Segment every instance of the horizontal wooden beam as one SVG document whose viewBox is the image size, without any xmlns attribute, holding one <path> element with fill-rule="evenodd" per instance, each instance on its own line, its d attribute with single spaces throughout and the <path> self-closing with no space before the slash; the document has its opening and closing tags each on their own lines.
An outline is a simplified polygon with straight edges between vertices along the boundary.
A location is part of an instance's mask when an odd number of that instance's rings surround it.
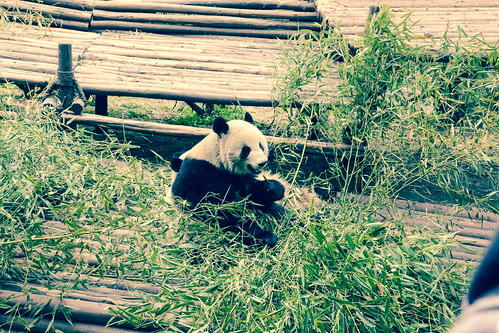
<svg viewBox="0 0 499 333">
<path fill-rule="evenodd" d="M 98 127 L 108 127 L 113 129 L 124 130 L 155 134 L 200 140 L 213 131 L 211 129 L 158 123 L 128 119 L 120 119 L 111 117 L 88 114 L 84 113 L 77 116 L 63 112 L 62 119 L 67 123 L 72 123 Z M 326 142 L 311 141 L 303 139 L 287 138 L 270 136 L 266 136 L 266 139 L 273 144 L 295 147 L 300 150 L 305 149 L 306 153 L 330 156 L 336 156 L 341 155 L 345 152 L 352 152 L 355 156 L 359 156 L 363 155 L 363 148 L 344 144 L 334 144 Z"/>
<path fill-rule="evenodd" d="M 318 31 L 320 28 L 317 24 L 309 22 L 298 22 L 265 18 L 232 17 L 215 15 L 173 14 L 140 13 L 126 12 L 117 12 L 101 10 L 93 10 L 93 20 L 104 20 L 119 21 L 168 24 L 204 27 L 226 28 L 231 29 L 254 29 L 259 30 L 272 29 L 291 30 L 295 31 L 299 28 Z"/>
<path fill-rule="evenodd" d="M 213 7 L 194 5 L 190 5 L 158 3 L 132 2 L 121 2 L 97 1 L 94 9 L 119 12 L 130 12 L 153 13 L 163 12 L 164 13 L 178 13 L 189 14 L 210 15 L 240 17 L 274 19 L 282 19 L 300 21 L 318 21 L 318 15 L 314 12 L 301 12 L 277 9 L 273 10 L 261 9 L 249 9 L 233 8 Z"/>
<path fill-rule="evenodd" d="M 61 7 L 49 5 L 38 3 L 34 3 L 26 1 L 16 0 L 0 0 L 0 7 L 5 8 L 9 10 L 18 10 L 24 12 L 39 12 L 43 14 L 52 16 L 53 18 L 60 19 L 66 19 L 75 21 L 90 22 L 92 13 L 88 12 Z"/>
<path fill-rule="evenodd" d="M 315 6 L 313 2 L 302 0 L 288 0 L 284 1 L 276 0 L 252 0 L 246 1 L 224 0 L 168 0 L 168 4 L 187 5 L 194 5 L 212 7 L 232 8 L 253 9 L 262 9 L 273 10 L 278 9 L 298 11 L 309 12 L 315 12 Z M 152 4 L 162 4 L 166 2 L 163 0 L 149 0 L 145 3 Z M 95 4 L 96 7 L 100 6 L 106 1 L 96 1 Z M 130 3 L 135 3 L 137 1 L 129 0 Z"/>
<path fill-rule="evenodd" d="M 47 315 L 49 319 L 35 324 L 34 331 L 42 331 L 50 327 L 51 315 L 55 318 L 54 327 L 66 332 L 102 332 L 106 333 L 129 332 L 135 328 L 110 309 L 116 307 L 135 304 L 130 298 L 143 296 L 133 291 L 122 293 L 114 288 L 88 286 L 89 290 L 73 290 L 63 296 L 58 295 L 54 296 L 53 291 L 39 284 L 29 284 L 7 281 L 1 285 L 0 300 L 10 306 L 16 306 L 19 311 L 15 312 L 18 316 L 24 313 L 29 317 L 29 309 L 36 306 L 41 310 L 40 315 Z M 176 323 L 177 328 L 182 331 L 188 331 L 191 325 L 183 320 L 177 321 L 174 314 L 164 313 L 164 319 Z M 0 314 L 0 323 L 13 324 L 12 317 L 7 314 Z M 151 324 L 145 322 L 140 331 L 146 332 L 158 330 Z M 71 311 L 72 324 L 68 323 L 62 310 L 63 306 Z M 1 327 L 0 328 L 12 328 L 9 326 Z M 113 294 L 113 290 L 119 294 Z"/>
<path fill-rule="evenodd" d="M 271 38 L 277 38 L 286 39 L 291 37 L 295 33 L 299 33 L 298 28 L 295 30 L 269 30 L 247 29 L 236 29 L 208 27 L 195 27 L 167 24 L 160 24 L 122 21 L 110 20 L 93 20 L 90 25 L 91 30 L 137 30 L 145 32 L 164 34 L 203 34 L 222 35 L 246 37 Z"/>
</svg>

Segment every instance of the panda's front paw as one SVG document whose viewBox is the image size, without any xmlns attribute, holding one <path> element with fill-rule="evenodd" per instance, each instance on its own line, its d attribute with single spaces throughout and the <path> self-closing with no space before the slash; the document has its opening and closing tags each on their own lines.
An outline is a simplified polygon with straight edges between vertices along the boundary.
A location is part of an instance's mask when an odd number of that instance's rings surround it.
<svg viewBox="0 0 499 333">
<path fill-rule="evenodd" d="M 280 200 L 284 197 L 285 193 L 285 188 L 279 181 L 275 180 L 268 180 L 266 183 L 266 194 L 271 197 L 270 201 L 274 202 Z"/>
<path fill-rule="evenodd" d="M 278 238 L 275 234 L 269 231 L 265 231 L 264 233 L 260 238 L 263 243 L 270 248 L 274 247 L 277 244 Z"/>
<path fill-rule="evenodd" d="M 262 230 L 259 235 L 256 236 L 252 235 L 254 236 L 247 235 L 243 236 L 243 241 L 245 245 L 251 246 L 261 244 L 265 245 L 271 248 L 275 246 L 276 245 L 278 240 L 277 236 L 273 233 L 269 231 L 264 231 Z"/>
</svg>

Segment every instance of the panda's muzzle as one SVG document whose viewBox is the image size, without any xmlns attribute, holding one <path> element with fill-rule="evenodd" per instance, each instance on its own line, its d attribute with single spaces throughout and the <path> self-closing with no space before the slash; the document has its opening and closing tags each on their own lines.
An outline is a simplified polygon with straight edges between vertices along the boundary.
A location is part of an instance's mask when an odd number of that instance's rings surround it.
<svg viewBox="0 0 499 333">
<path fill-rule="evenodd" d="M 258 168 L 254 168 L 252 165 L 248 164 L 247 166 L 249 171 L 254 174 L 258 174 L 262 172 L 263 167 L 266 165 L 267 161 L 263 161 L 265 162 L 258 163 Z"/>
</svg>

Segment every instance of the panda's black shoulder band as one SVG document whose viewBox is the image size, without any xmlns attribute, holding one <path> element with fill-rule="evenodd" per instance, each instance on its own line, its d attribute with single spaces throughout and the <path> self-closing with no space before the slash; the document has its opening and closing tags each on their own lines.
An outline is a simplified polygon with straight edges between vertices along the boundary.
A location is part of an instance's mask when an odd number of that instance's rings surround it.
<svg viewBox="0 0 499 333">
<path fill-rule="evenodd" d="M 213 126 L 213 131 L 220 136 L 222 135 L 220 134 L 227 134 L 229 130 L 229 127 L 226 121 L 221 117 L 217 117 L 214 121 Z"/>
</svg>

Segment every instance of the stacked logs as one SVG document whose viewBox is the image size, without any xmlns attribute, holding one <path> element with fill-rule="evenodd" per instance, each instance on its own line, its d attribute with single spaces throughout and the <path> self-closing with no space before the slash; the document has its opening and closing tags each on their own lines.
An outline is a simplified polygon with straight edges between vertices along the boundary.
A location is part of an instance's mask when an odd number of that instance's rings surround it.
<svg viewBox="0 0 499 333">
<path fill-rule="evenodd" d="M 25 1 L 17 0 L 0 0 L 0 7 L 7 8 L 9 16 L 14 17 L 20 12 L 37 12 L 51 19 L 50 24 L 54 26 L 83 30 L 97 31 L 110 30 L 139 30 L 145 32 L 168 34 L 186 34 L 242 36 L 268 38 L 288 38 L 301 29 L 317 31 L 321 28 L 314 4 L 306 0 L 268 1 L 250 1 L 246 2 L 222 0 L 197 0 L 193 1 L 183 0 L 175 0 L 159 2 L 128 2 L 69 0 L 60 1 L 54 0 L 29 0 Z"/>
</svg>

